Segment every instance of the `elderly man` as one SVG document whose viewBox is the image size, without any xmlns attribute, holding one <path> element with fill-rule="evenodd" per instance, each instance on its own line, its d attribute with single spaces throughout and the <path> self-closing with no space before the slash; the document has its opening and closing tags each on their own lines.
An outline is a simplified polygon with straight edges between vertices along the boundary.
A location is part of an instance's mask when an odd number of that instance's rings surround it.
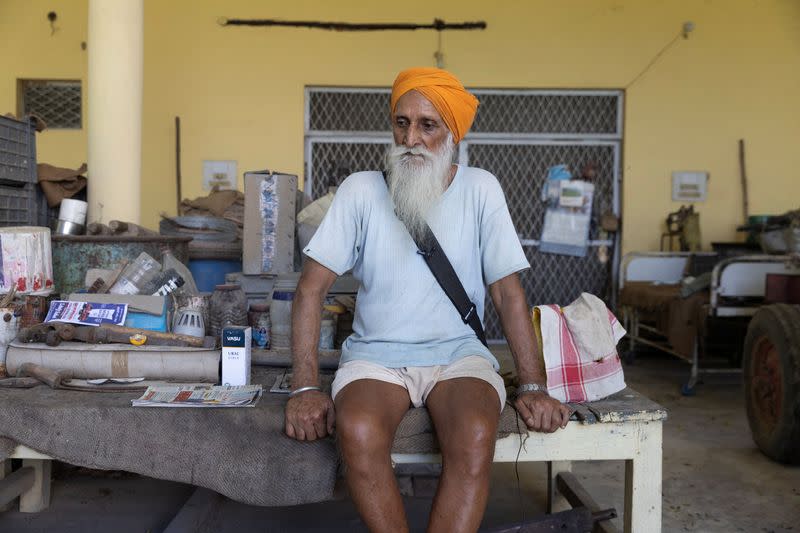
<svg viewBox="0 0 800 533">
<path fill-rule="evenodd" d="M 292 315 L 293 392 L 286 406 L 286 435 L 302 441 L 322 438 L 336 430 L 352 500 L 370 530 L 395 533 L 409 530 L 391 464 L 390 452 L 396 428 L 411 405 L 428 407 L 442 452 L 442 474 L 430 516 L 429 531 L 477 531 L 485 508 L 498 419 L 507 398 L 496 360 L 463 320 L 432 274 L 415 244 L 429 225 L 482 317 L 486 284 L 497 309 L 517 367 L 521 385 L 514 404 L 530 429 L 549 433 L 567 424 L 569 410 L 545 392 L 545 376 L 529 317 L 529 309 L 517 273 L 528 267 L 497 178 L 483 170 L 453 164 L 456 145 L 470 128 L 479 102 L 451 73 L 435 68 L 416 68 L 400 72 L 394 83 L 391 98 L 391 115 L 394 143 L 387 155 L 387 172 L 359 172 L 348 177 L 340 186 L 327 215 L 305 251 L 308 259 L 296 292 Z M 317 349 L 322 301 L 337 276 L 351 269 L 360 283 L 352 334 L 343 345 L 341 362 L 333 383 L 331 397 L 319 390 Z"/>
</svg>

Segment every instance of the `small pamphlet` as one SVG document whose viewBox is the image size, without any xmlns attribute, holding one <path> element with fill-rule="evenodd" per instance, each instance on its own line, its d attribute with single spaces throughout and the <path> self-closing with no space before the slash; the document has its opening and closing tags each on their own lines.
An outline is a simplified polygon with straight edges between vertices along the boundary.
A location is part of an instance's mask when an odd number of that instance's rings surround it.
<svg viewBox="0 0 800 533">
<path fill-rule="evenodd" d="M 90 326 L 97 326 L 104 324 L 124 325 L 127 314 L 127 304 L 99 303 L 57 300 L 51 303 L 45 322 L 64 322 Z"/>
<path fill-rule="evenodd" d="M 132 407 L 199 407 L 203 408 L 226 407 L 254 407 L 262 395 L 262 385 L 222 386 L 207 386 L 197 385 L 195 386 L 150 386 L 140 398 L 132 400 Z"/>
</svg>

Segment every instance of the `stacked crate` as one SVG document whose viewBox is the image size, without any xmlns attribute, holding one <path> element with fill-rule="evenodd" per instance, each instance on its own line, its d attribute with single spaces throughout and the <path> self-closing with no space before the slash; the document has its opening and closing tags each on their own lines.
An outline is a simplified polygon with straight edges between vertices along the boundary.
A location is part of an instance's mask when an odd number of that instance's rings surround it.
<svg viewBox="0 0 800 533">
<path fill-rule="evenodd" d="M 37 179 L 35 136 L 34 120 L 20 121 L 6 117 L 0 116 L 0 226 L 21 226 L 40 225 L 40 215 L 44 215 Z"/>
</svg>

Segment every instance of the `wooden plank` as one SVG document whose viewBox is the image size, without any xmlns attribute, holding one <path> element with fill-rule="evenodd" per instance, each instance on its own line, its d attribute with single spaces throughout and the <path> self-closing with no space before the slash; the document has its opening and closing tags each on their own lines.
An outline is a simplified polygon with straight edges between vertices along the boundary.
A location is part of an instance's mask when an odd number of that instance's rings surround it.
<svg viewBox="0 0 800 533">
<path fill-rule="evenodd" d="M 584 404 L 596 416 L 598 421 L 602 423 L 637 421 L 659 421 L 668 418 L 666 409 L 630 388 L 627 388 L 602 400 Z"/>
<path fill-rule="evenodd" d="M 2 480 L 12 472 L 12 463 L 10 459 L 6 459 L 8 460 L 0 461 L 0 484 L 2 484 Z M 12 504 L 8 503 L 7 504 L 0 506 L 0 513 L 10 510 Z"/>
<path fill-rule="evenodd" d="M 569 472 L 562 472 L 557 475 L 556 480 L 559 491 L 573 507 L 585 507 L 593 513 L 604 511 L 595 501 L 573 473 Z M 608 520 L 601 520 L 596 523 L 594 529 L 595 533 L 619 533 L 617 528 Z M 612 517 L 616 517 L 616 511 Z"/>
<path fill-rule="evenodd" d="M 35 478 L 33 486 L 20 495 L 20 512 L 29 513 L 39 512 L 49 507 L 51 491 L 51 477 L 52 461 L 39 459 L 23 459 L 23 467 L 32 467 L 34 470 Z"/>
<path fill-rule="evenodd" d="M 21 459 L 52 459 L 51 457 L 26 446 L 18 444 L 10 456 L 10 458 Z"/>
<path fill-rule="evenodd" d="M 12 501 L 34 486 L 36 473 L 32 467 L 23 467 L 12 473 L 0 482 L 0 508 L 8 507 Z"/>
<path fill-rule="evenodd" d="M 662 424 L 640 424 L 636 434 L 636 452 L 633 457 L 625 461 L 625 500 L 624 529 L 626 533 L 645 531 L 649 533 L 657 533 L 661 532 L 662 498 Z"/>
<path fill-rule="evenodd" d="M 192 494 L 186 502 L 164 530 L 163 533 L 177 533 L 192 532 L 201 530 L 210 517 L 214 515 L 223 499 L 219 494 L 206 488 L 198 487 Z"/>
<path fill-rule="evenodd" d="M 565 428 L 552 433 L 543 433 L 531 432 L 521 437 L 515 434 L 497 440 L 495 448 L 494 462 L 501 462 L 531 461 L 618 460 L 632 458 L 635 454 L 636 432 L 638 427 L 649 423 L 635 421 L 622 423 L 588 424 L 572 421 Z M 659 421 L 648 424 L 660 425 Z"/>
<path fill-rule="evenodd" d="M 553 513 L 566 510 L 570 508 L 570 503 L 565 497 L 563 493 L 559 490 L 556 478 L 560 474 L 567 474 L 571 472 L 572 468 L 572 461 L 547 461 L 548 482 L 547 505 L 547 513 Z"/>
</svg>

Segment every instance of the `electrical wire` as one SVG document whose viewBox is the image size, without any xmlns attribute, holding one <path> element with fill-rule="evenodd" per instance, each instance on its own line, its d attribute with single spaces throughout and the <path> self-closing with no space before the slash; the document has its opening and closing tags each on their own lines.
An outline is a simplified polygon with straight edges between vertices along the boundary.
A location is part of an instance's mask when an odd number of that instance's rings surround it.
<svg viewBox="0 0 800 533">
<path fill-rule="evenodd" d="M 682 30 L 657 53 L 655 55 L 650 61 L 629 83 L 624 86 L 625 89 L 629 88 L 639 80 L 661 57 L 668 50 L 674 46 L 674 45 L 681 37 L 686 38 L 686 33 Z"/>
</svg>

